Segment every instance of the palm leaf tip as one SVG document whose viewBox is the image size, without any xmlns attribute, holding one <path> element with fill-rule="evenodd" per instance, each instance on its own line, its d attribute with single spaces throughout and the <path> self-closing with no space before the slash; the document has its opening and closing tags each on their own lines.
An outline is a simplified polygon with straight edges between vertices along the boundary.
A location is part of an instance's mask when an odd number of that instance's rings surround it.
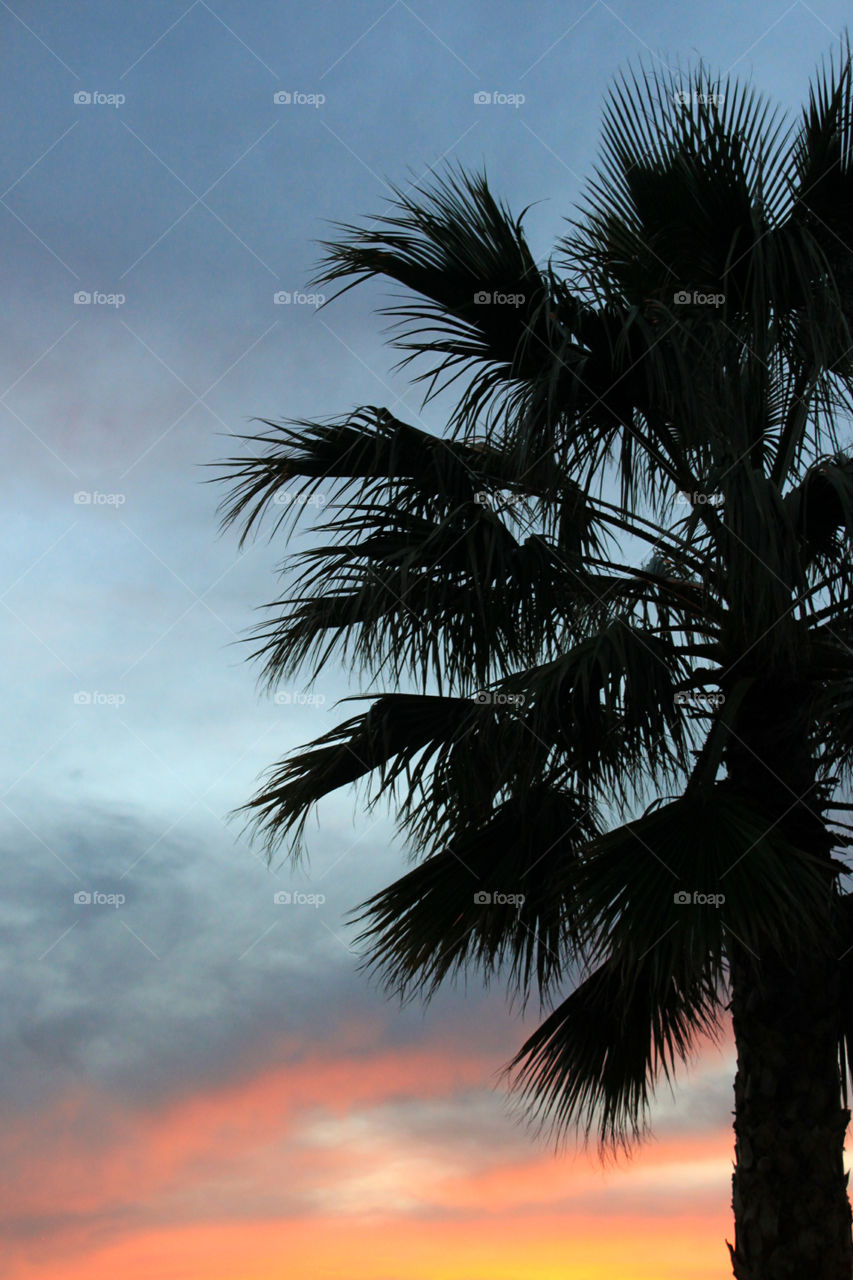
<svg viewBox="0 0 853 1280">
<path fill-rule="evenodd" d="M 596 1129 L 601 1152 L 630 1146 L 647 1131 L 654 1086 L 661 1076 L 670 1081 L 677 1065 L 690 1060 L 702 1036 L 716 1036 L 721 1003 L 716 985 L 705 973 L 679 979 L 673 975 L 661 983 L 653 958 L 646 960 L 644 978 L 636 979 L 614 955 L 582 981 L 527 1040 L 505 1071 L 528 1119 L 562 1143 L 571 1131 L 580 1130 L 587 1141 Z"/>
</svg>

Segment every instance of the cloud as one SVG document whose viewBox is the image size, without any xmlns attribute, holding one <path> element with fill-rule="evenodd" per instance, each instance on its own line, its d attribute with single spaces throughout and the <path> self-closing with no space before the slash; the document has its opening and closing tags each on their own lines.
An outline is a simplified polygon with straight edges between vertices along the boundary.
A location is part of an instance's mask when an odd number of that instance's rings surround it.
<svg viewBox="0 0 853 1280">
<path fill-rule="evenodd" d="M 281 878 L 251 857 L 237 858 L 212 820 L 159 836 L 138 817 L 92 809 L 84 826 L 46 831 L 50 852 L 34 839 L 7 850 L 4 870 L 18 874 L 15 907 L 7 911 L 7 955 L 16 961 L 0 971 L 0 996 L 7 1014 L 0 1032 L 0 1051 L 8 1064 L 0 1094 L 5 1136 L 1 1159 L 16 1169 L 15 1192 L 6 1204 L 4 1231 L 15 1256 L 33 1259 L 92 1249 L 140 1231 L 189 1231 L 199 1224 L 269 1215 L 283 1221 L 329 1216 L 353 1221 L 372 1214 L 448 1222 L 483 1211 L 525 1215 L 552 1207 L 589 1215 L 623 1203 L 626 1211 L 677 1200 L 689 1207 L 704 1204 L 705 1180 L 686 1193 L 680 1170 L 700 1158 L 686 1137 L 653 1190 L 599 1191 L 589 1183 L 596 1158 L 585 1154 L 568 1181 L 549 1151 L 513 1120 L 495 1076 L 523 1034 L 498 992 L 441 992 L 427 1013 L 390 1003 L 357 970 L 342 916 L 374 879 L 388 874 L 389 852 L 374 847 L 356 861 L 343 858 L 330 880 Z M 273 903 L 279 883 L 328 891 L 323 908 Z M 697 1092 L 711 1124 L 717 1081 L 700 1077 Z M 81 884 L 90 895 L 125 896 L 124 904 L 74 903 Z M 339 837 L 326 831 L 317 863 L 334 863 Z"/>
</svg>

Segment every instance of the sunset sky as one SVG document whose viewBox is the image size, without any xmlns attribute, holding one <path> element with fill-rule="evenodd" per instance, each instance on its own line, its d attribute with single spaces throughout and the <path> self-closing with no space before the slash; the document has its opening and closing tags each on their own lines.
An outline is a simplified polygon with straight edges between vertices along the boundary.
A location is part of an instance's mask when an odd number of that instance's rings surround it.
<svg viewBox="0 0 853 1280">
<path fill-rule="evenodd" d="M 2 48 L 3 393 L 2 706 L 0 964 L 0 1275 L 16 1280 L 709 1280 L 729 1274 L 733 1050 L 728 1037 L 703 1051 L 675 1094 L 658 1097 L 654 1139 L 610 1165 L 579 1145 L 558 1153 L 518 1121 L 498 1074 L 536 1022 L 477 981 L 402 1010 L 360 971 L 346 912 L 404 870 L 406 853 L 387 814 L 361 812 L 351 794 L 329 798 L 309 828 L 310 862 L 268 866 L 228 814 L 251 795 L 263 769 L 352 712 L 338 700 L 359 689 L 336 668 L 312 685 L 313 703 L 260 696 L 242 637 L 274 590 L 284 544 L 261 540 L 240 553 L 233 533 L 220 536 L 210 469 L 254 417 L 321 417 L 372 403 L 440 431 L 441 405 L 422 410 L 382 342 L 381 289 L 358 289 L 320 313 L 303 295 L 329 222 L 381 214 L 393 183 L 406 186 L 446 160 L 486 169 L 494 190 L 525 218 L 534 254 L 545 260 L 595 163 L 602 98 L 615 72 L 633 60 L 672 67 L 702 56 L 712 68 L 742 74 L 787 110 L 799 108 L 811 70 L 837 37 L 849 7 L 839 2 L 692 5 L 625 0 L 525 5 L 503 0 L 335 0 L 308 5 L 291 0 L 0 1 Z M 278 905 L 273 895 L 299 891 L 324 901 Z M 516 97 L 479 104 L 476 93 Z"/>
</svg>

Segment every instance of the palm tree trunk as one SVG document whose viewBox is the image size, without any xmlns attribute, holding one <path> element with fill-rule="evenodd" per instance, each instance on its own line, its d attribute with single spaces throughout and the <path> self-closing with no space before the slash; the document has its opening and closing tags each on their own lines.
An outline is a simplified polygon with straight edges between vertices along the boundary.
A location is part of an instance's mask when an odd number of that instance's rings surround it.
<svg viewBox="0 0 853 1280">
<path fill-rule="evenodd" d="M 742 950 L 731 962 L 733 1022 L 738 1056 L 735 1090 L 736 1165 L 733 1180 L 735 1246 L 729 1246 L 736 1280 L 849 1280 L 853 1274 L 853 1242 L 842 1151 L 850 1113 L 842 1107 L 838 1057 L 836 984 L 830 962 L 790 969 L 782 961 L 761 964 L 759 973 L 753 959 Z"/>
<path fill-rule="evenodd" d="M 733 1178 L 735 1245 L 729 1246 L 736 1280 L 850 1280 L 853 1275 L 853 1240 L 843 1153 L 850 1112 L 843 1107 L 839 1049 L 839 987 L 837 959 L 830 944 L 819 954 L 793 937 L 784 951 L 755 956 L 733 939 L 729 954 L 733 1025 L 737 1051 L 735 1087 L 735 1170 Z M 823 820 L 823 803 L 808 750 L 807 697 L 795 680 L 785 685 L 778 680 L 757 684 L 746 701 L 727 758 L 730 783 L 798 848 L 809 851 L 827 864 L 827 943 L 832 935 L 833 838 Z"/>
</svg>

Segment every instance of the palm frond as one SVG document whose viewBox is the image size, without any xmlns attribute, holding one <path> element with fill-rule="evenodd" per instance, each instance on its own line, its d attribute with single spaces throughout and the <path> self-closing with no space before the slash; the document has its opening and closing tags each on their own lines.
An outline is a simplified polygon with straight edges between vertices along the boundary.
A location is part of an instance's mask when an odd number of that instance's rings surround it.
<svg viewBox="0 0 853 1280">
<path fill-rule="evenodd" d="M 811 466 L 802 482 L 788 493 L 785 500 L 802 546 L 803 561 L 806 568 L 819 558 L 824 565 L 837 561 L 849 551 L 850 540 L 853 535 L 853 458 L 842 453 L 832 457 L 820 459 Z"/>
<path fill-rule="evenodd" d="M 333 652 L 362 667 L 415 676 L 425 689 L 428 679 L 456 681 L 467 673 L 481 683 L 508 665 L 534 662 L 555 651 L 561 634 L 578 634 L 607 615 L 603 603 L 614 584 L 612 576 L 584 568 L 586 557 L 601 555 L 608 537 L 607 523 L 573 480 L 531 474 L 520 480 L 498 448 L 475 448 L 429 435 L 377 409 L 364 409 L 340 423 L 282 425 L 259 437 L 267 453 L 228 461 L 228 479 L 236 481 L 227 499 L 225 522 L 242 521 L 244 541 L 285 493 L 289 499 L 273 527 L 314 505 L 335 518 L 315 525 L 315 533 L 331 532 L 336 541 L 296 556 L 289 596 L 269 606 L 274 615 L 254 628 L 260 646 L 252 656 L 264 658 L 263 679 L 270 686 L 311 659 L 318 671 Z"/>
<path fill-rule="evenodd" d="M 795 149 L 795 197 L 798 217 L 807 222 L 833 259 L 842 254 L 849 262 L 853 240 L 853 69 L 849 39 L 845 34 L 836 55 L 824 62 L 810 86 L 808 105 L 804 110 Z"/>
<path fill-rule="evenodd" d="M 450 169 L 430 186 L 415 186 L 404 192 L 394 187 L 393 213 L 378 216 L 368 228 L 339 224 L 337 239 L 324 242 L 325 259 L 312 283 L 327 285 L 353 277 L 345 288 L 372 277 L 385 277 L 402 285 L 420 299 L 383 309 L 397 324 L 396 346 L 407 352 L 401 366 L 422 358 L 430 365 L 414 379 L 427 384 L 427 399 L 458 379 L 468 379 L 453 422 L 462 431 L 483 426 L 491 407 L 504 400 L 516 407 L 524 403 L 531 380 L 537 380 L 552 351 L 549 279 L 537 267 L 522 230 L 523 213 L 516 217 L 492 195 L 485 175 Z"/>
<path fill-rule="evenodd" d="M 596 963 L 596 969 L 553 1012 L 523 1046 L 509 1067 L 529 1114 L 559 1137 L 576 1125 L 597 1129 L 603 1146 L 639 1138 L 654 1084 L 662 1074 L 669 1081 L 675 1064 L 688 1058 L 699 1037 L 715 1030 L 723 1006 L 727 975 L 727 954 L 732 943 L 747 947 L 760 960 L 761 951 L 824 946 L 827 894 L 826 867 L 793 848 L 721 784 L 653 807 L 640 819 L 590 841 L 564 885 L 572 895 L 572 917 L 580 953 Z"/>
<path fill-rule="evenodd" d="M 648 1110 L 655 1084 L 662 1077 L 671 1082 L 678 1064 L 689 1060 L 703 1038 L 717 1035 L 723 1004 L 714 977 L 700 967 L 696 973 L 683 972 L 685 966 L 672 964 L 669 976 L 661 982 L 649 953 L 638 965 L 631 963 L 631 985 L 627 984 L 617 955 L 603 963 L 578 985 L 528 1038 L 506 1070 L 529 1118 L 560 1139 L 578 1125 L 589 1135 L 596 1128 L 601 1147 L 625 1146 L 641 1137 L 647 1126 Z"/>
<path fill-rule="evenodd" d="M 518 490 L 536 493 L 536 476 L 526 487 L 497 450 L 471 447 L 436 436 L 399 420 L 382 407 L 364 406 L 336 421 L 321 423 L 302 421 L 279 423 L 263 420 L 270 431 L 239 437 L 261 447 L 265 452 L 230 458 L 212 465 L 228 469 L 216 480 L 233 485 L 222 501 L 223 527 L 242 523 L 241 546 L 252 534 L 272 505 L 283 507 L 269 535 L 273 536 L 286 518 L 354 492 L 359 496 L 379 491 L 404 492 L 413 505 L 419 496 L 425 507 L 449 509 L 471 500 L 482 489 L 509 485 Z"/>
<path fill-rule="evenodd" d="M 853 671 L 845 677 L 830 680 L 822 687 L 817 695 L 812 709 L 814 749 L 819 760 L 822 775 L 839 781 L 849 786 L 853 780 Z M 849 670 L 851 659 L 851 650 L 845 644 L 840 654 Z"/>
<path fill-rule="evenodd" d="M 269 853 L 283 840 L 293 836 L 290 857 L 299 856 L 305 823 L 314 805 L 331 792 L 379 771 L 379 795 L 408 773 L 410 787 L 416 784 L 418 773 L 411 770 L 423 752 L 428 757 L 472 728 L 483 710 L 468 699 L 387 694 L 376 699 L 366 713 L 352 718 L 315 740 L 294 757 L 272 768 L 268 784 L 243 809 L 254 829 L 263 835 Z"/>
<path fill-rule="evenodd" d="M 602 958 L 618 952 L 626 981 L 632 986 L 631 963 L 647 976 L 646 957 L 651 953 L 653 966 L 677 953 L 691 964 L 706 966 L 718 979 L 723 977 L 728 940 L 734 937 L 760 957 L 762 951 L 782 948 L 792 955 L 799 947 L 824 945 L 827 898 L 826 866 L 818 857 L 797 849 L 767 822 L 767 815 L 752 809 L 724 782 L 708 788 L 692 790 L 651 808 L 643 816 L 604 835 L 587 851 L 582 874 L 575 882 L 580 926 L 585 932 L 592 955 Z M 668 937 L 676 950 L 663 953 L 658 944 Z"/>
<path fill-rule="evenodd" d="M 480 825 L 463 827 L 444 847 L 362 905 L 358 919 L 370 923 L 357 940 L 367 947 L 368 968 L 381 973 L 386 986 L 402 996 L 431 996 L 442 981 L 470 965 L 481 968 L 486 979 L 500 972 L 526 999 L 534 982 L 542 996 L 563 976 L 572 948 L 572 894 L 566 882 L 578 864 L 579 850 L 599 831 L 600 819 L 588 803 L 559 788 L 537 785 L 511 795 Z"/>
</svg>

